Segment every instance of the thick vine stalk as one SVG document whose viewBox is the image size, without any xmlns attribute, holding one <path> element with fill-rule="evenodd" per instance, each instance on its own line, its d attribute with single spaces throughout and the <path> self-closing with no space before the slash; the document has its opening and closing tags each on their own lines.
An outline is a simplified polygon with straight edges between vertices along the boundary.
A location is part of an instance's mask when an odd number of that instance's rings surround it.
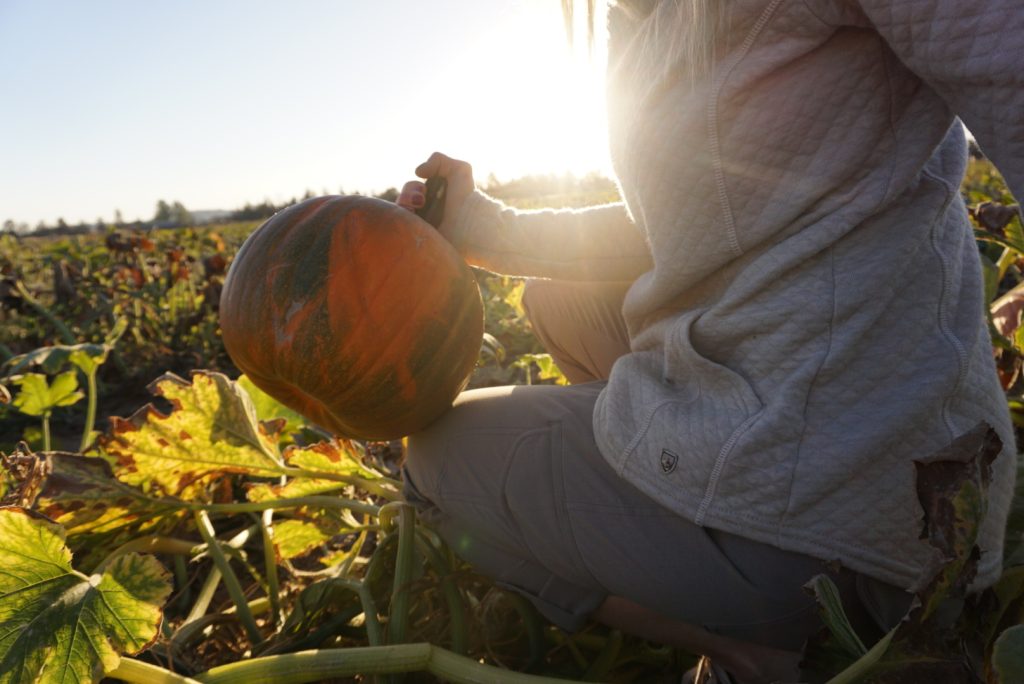
<svg viewBox="0 0 1024 684">
<path fill-rule="evenodd" d="M 134 539 L 118 547 L 98 564 L 94 572 L 101 573 L 117 558 L 128 553 L 160 553 L 178 555 L 194 555 L 202 550 L 204 546 L 192 541 L 154 535 Z"/>
<path fill-rule="evenodd" d="M 97 378 L 98 366 L 93 368 L 90 372 L 86 373 L 88 391 L 87 402 L 87 411 L 83 433 L 79 449 L 80 452 L 84 452 L 90 444 L 93 431 L 95 426 L 98 398 L 98 393 Z"/>
<path fill-rule="evenodd" d="M 215 532 L 207 512 L 199 510 L 194 513 L 198 529 L 208 546 L 208 552 L 215 565 L 219 569 L 226 588 L 236 607 L 239 619 L 253 644 L 262 643 L 263 637 L 249 608 L 244 592 L 221 547 L 215 536 Z"/>
<path fill-rule="evenodd" d="M 276 628 L 280 626 L 281 613 L 279 580 L 278 575 L 276 554 L 273 543 L 273 509 L 268 509 L 262 512 L 260 528 L 262 536 L 265 569 L 271 613 L 271 622 Z"/>
<path fill-rule="evenodd" d="M 132 684 L 200 684 L 197 680 L 177 674 L 155 665 L 128 658 L 122 658 L 117 668 L 106 675 Z"/>
<path fill-rule="evenodd" d="M 413 575 L 415 556 L 415 510 L 409 504 L 394 504 L 399 508 L 397 517 L 398 529 L 398 545 L 388 627 L 388 640 L 390 644 L 403 643 L 406 639 L 409 617 L 410 590 L 409 585 Z"/>
<path fill-rule="evenodd" d="M 538 676 L 505 670 L 480 663 L 472 659 L 426 643 L 417 643 L 387 646 L 313 650 L 258 658 L 216 667 L 194 678 L 202 684 L 302 684 L 340 677 L 425 671 L 440 679 L 461 684 L 566 684 L 568 680 Z"/>
<path fill-rule="evenodd" d="M 251 502 L 241 502 L 217 504 L 212 504 L 197 502 L 169 502 L 173 505 L 195 511 L 200 510 L 210 513 L 236 513 L 259 512 L 270 509 L 296 508 L 305 506 L 338 509 L 347 509 L 358 512 L 376 515 L 380 507 L 359 501 L 330 496 L 318 496 L 312 496 Z"/>
</svg>

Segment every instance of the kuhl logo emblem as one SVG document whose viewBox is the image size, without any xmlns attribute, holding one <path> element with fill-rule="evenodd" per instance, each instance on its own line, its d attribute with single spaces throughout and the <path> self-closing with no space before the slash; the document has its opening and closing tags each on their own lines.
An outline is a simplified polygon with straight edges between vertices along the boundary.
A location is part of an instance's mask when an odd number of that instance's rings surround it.
<svg viewBox="0 0 1024 684">
<path fill-rule="evenodd" d="M 678 462 L 678 456 L 666 449 L 661 452 L 660 463 L 663 473 L 668 474 L 674 471 Z"/>
</svg>

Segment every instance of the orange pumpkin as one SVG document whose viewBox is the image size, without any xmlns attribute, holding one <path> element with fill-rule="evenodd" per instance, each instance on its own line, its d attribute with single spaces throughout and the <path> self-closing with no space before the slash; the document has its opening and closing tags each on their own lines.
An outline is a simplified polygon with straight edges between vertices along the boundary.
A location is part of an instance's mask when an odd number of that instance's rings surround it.
<svg viewBox="0 0 1024 684">
<path fill-rule="evenodd" d="M 236 365 L 261 389 L 322 427 L 344 437 L 381 440 L 401 437 L 418 431 L 440 416 L 464 387 L 478 357 L 483 331 L 482 301 L 473 273 L 451 245 L 430 225 L 411 212 L 383 200 L 357 196 L 328 196 L 309 199 L 275 214 L 248 237 L 230 266 L 221 295 L 219 314 L 225 347 Z"/>
</svg>

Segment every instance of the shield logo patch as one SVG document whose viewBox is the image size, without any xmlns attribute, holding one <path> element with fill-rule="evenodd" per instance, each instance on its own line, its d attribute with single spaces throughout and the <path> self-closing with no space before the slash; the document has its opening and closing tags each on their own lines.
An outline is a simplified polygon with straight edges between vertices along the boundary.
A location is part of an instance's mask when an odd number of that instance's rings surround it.
<svg viewBox="0 0 1024 684">
<path fill-rule="evenodd" d="M 661 453 L 660 460 L 660 465 L 664 474 L 669 474 L 675 470 L 678 462 L 678 456 L 665 448 Z"/>
</svg>

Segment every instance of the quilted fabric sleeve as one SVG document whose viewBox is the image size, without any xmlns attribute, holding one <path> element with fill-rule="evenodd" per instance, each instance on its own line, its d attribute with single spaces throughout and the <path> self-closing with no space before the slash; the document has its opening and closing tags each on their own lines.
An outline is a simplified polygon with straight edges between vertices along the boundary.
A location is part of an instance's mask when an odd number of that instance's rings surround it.
<svg viewBox="0 0 1024 684">
<path fill-rule="evenodd" d="M 455 229 L 448 237 L 471 264 L 500 274 L 570 280 L 611 281 L 631 281 L 651 268 L 652 260 L 642 232 L 630 218 L 624 205 L 620 203 L 579 209 L 523 211 L 511 208 L 479 191 L 475 191 L 467 200 L 457 219 Z"/>
<path fill-rule="evenodd" d="M 1001 171 L 1016 198 L 1024 202 L 1024 3 L 1020 0 L 853 0 L 903 63 L 938 93 L 973 134 L 986 154 Z"/>
</svg>

